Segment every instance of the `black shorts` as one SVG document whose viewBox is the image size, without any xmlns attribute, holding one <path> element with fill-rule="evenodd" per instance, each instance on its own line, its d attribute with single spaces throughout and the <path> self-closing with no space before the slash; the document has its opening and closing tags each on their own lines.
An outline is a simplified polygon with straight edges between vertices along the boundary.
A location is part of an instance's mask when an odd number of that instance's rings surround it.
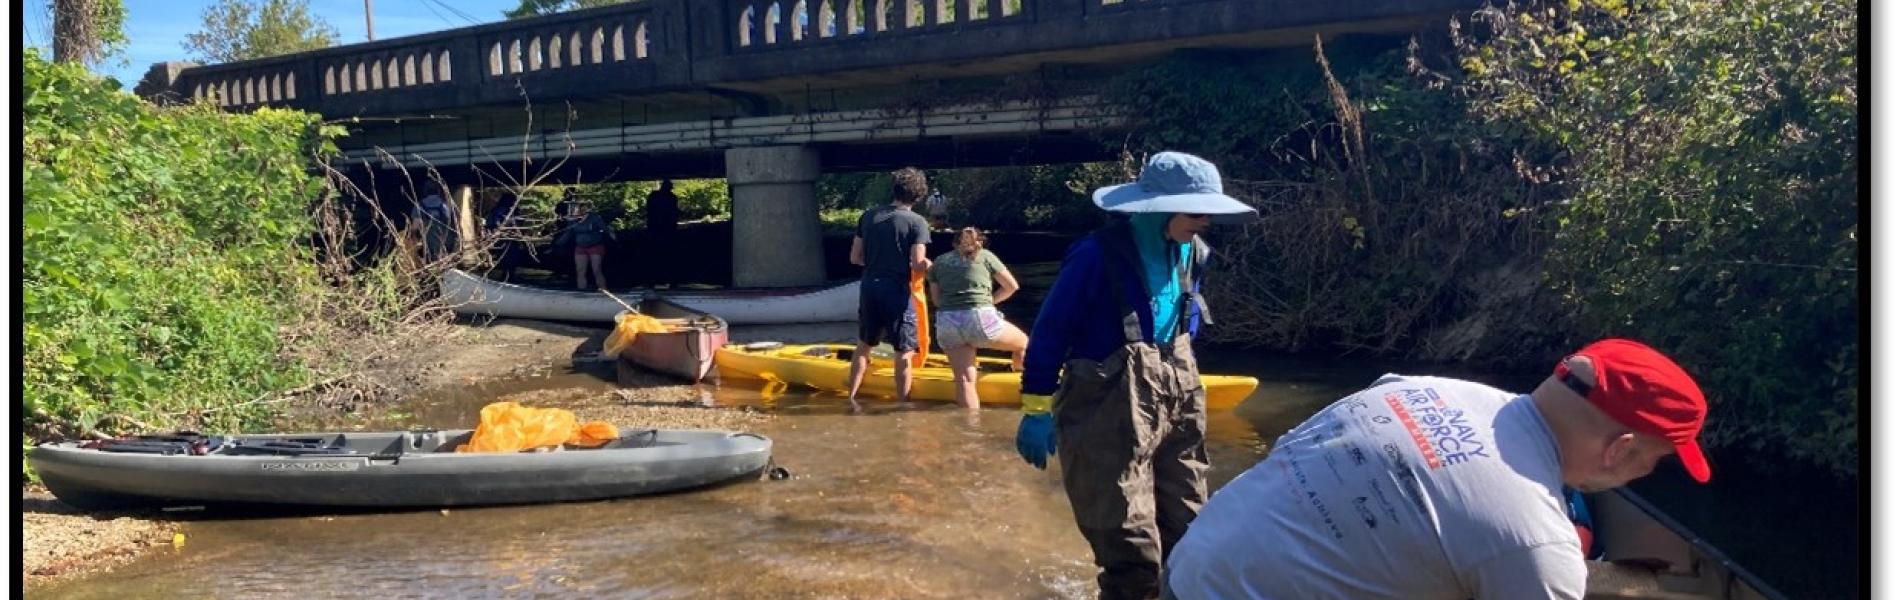
<svg viewBox="0 0 1900 600">
<path fill-rule="evenodd" d="M 862 279 L 860 287 L 859 316 L 859 338 L 865 345 L 875 345 L 888 340 L 896 352 L 901 353 L 918 350 L 917 317 L 908 281 L 874 277 Z"/>
</svg>

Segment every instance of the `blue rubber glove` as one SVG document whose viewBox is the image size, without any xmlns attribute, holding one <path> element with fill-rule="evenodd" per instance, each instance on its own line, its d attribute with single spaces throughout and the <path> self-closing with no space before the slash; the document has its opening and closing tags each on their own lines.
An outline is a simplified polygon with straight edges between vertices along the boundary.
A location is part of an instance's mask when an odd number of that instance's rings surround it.
<svg viewBox="0 0 1900 600">
<path fill-rule="evenodd" d="M 1026 462 L 1040 469 L 1046 469 L 1049 456 L 1056 451 L 1056 432 L 1054 420 L 1049 410 L 1052 401 L 1049 396 L 1024 394 L 1023 399 L 1024 414 L 1017 435 L 1017 445 L 1019 453 Z"/>
</svg>

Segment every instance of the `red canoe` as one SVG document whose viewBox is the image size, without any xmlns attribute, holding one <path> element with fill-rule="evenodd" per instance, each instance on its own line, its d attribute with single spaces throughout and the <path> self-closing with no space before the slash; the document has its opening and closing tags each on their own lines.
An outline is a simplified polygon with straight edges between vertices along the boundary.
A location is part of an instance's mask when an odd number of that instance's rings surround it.
<svg viewBox="0 0 1900 600">
<path fill-rule="evenodd" d="M 728 323 L 716 315 L 691 309 L 658 296 L 648 296 L 638 304 L 639 316 L 625 311 L 615 317 L 616 328 L 604 347 L 617 350 L 620 360 L 642 367 L 695 382 L 701 381 L 712 371 L 715 352 L 728 342 Z M 621 342 L 630 334 L 632 342 Z M 639 319 L 640 314 L 653 319 Z"/>
</svg>

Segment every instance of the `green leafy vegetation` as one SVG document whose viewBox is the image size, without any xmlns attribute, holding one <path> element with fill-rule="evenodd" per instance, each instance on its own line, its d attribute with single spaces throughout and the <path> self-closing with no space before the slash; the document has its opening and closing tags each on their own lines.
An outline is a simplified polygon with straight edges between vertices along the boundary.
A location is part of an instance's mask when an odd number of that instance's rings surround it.
<svg viewBox="0 0 1900 600">
<path fill-rule="evenodd" d="M 631 0 L 520 0 L 520 4 L 514 9 L 502 12 L 505 17 L 512 20 L 555 14 L 572 10 L 578 10 L 624 3 Z"/>
<path fill-rule="evenodd" d="M 1466 44 L 1462 54 L 1478 116 L 1523 127 L 1526 137 L 1562 148 L 1547 164 L 1569 202 L 1548 215 L 1547 281 L 1562 297 L 1580 334 L 1638 336 L 1682 359 L 1717 402 L 1709 435 L 1716 444 L 1768 450 L 1851 475 L 1858 464 L 1859 294 L 1857 15 L 1854 4 L 1840 0 L 1596 0 L 1481 12 L 1476 29 L 1489 40 Z"/>
<path fill-rule="evenodd" d="M 269 408 L 249 401 L 309 381 L 311 370 L 284 355 L 286 337 L 313 314 L 314 299 L 325 293 L 306 242 L 313 227 L 308 209 L 325 189 L 323 180 L 309 173 L 316 157 L 335 148 L 313 115 L 266 109 L 250 115 L 228 115 L 204 106 L 157 110 L 78 67 L 51 63 L 29 48 L 22 68 L 21 212 L 22 408 L 27 443 L 52 436 L 104 434 L 169 426 L 239 428 L 260 423 Z"/>
<path fill-rule="evenodd" d="M 308 0 L 219 0 L 204 9 L 202 29 L 187 35 L 182 47 L 197 58 L 214 63 L 232 62 L 307 51 L 325 48 L 336 44 L 338 37 L 336 29 L 326 21 L 310 12 Z"/>
</svg>

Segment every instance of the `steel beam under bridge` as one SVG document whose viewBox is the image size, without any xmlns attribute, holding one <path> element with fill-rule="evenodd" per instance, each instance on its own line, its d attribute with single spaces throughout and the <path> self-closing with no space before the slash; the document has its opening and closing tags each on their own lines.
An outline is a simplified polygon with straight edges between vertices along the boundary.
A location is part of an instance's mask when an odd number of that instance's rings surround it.
<svg viewBox="0 0 1900 600">
<path fill-rule="evenodd" d="M 494 173 L 556 173 L 550 178 L 559 182 L 724 176 L 724 151 L 735 148 L 806 145 L 822 151 L 825 171 L 877 169 L 906 164 L 927 167 L 961 167 L 1099 160 L 1114 156 L 1106 146 L 1085 134 L 1120 128 L 1126 121 L 1124 113 L 1092 96 L 1041 103 L 1016 101 L 907 110 L 855 110 L 685 121 L 506 136 L 412 142 L 391 146 L 345 149 L 341 163 L 383 169 L 440 170 L 453 173 L 487 173 L 486 178 L 511 181 Z M 592 166 L 572 179 L 563 177 L 580 166 Z"/>
</svg>

